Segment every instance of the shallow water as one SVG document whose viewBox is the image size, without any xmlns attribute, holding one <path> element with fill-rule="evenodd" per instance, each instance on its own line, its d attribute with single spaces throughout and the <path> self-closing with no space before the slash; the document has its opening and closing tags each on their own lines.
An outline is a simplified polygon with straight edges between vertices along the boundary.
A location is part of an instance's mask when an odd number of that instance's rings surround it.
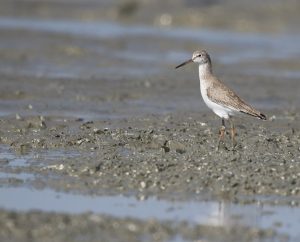
<svg viewBox="0 0 300 242">
<path fill-rule="evenodd" d="M 47 100 L 44 96 L 40 101 L 36 103 L 34 96 L 18 100 L 7 99 L 0 100 L 1 116 L 12 115 L 16 113 L 23 115 L 51 115 L 83 118 L 89 120 L 96 119 L 117 119 L 147 114 L 163 114 L 177 110 L 186 110 L 187 106 L 190 110 L 206 110 L 198 91 L 198 80 L 195 66 L 191 73 L 189 68 L 174 71 L 174 66 L 190 57 L 192 51 L 197 48 L 208 48 L 219 71 L 231 76 L 223 79 L 230 84 L 232 76 L 243 76 L 235 86 L 238 92 L 243 91 L 247 94 L 248 87 L 242 87 L 246 84 L 257 93 L 263 92 L 268 94 L 258 98 L 252 97 L 251 103 L 260 108 L 271 109 L 280 107 L 285 108 L 291 104 L 297 106 L 300 102 L 295 87 L 300 77 L 298 69 L 300 51 L 297 45 L 300 35 L 296 33 L 273 34 L 241 33 L 208 29 L 197 30 L 190 28 L 162 28 L 137 24 L 125 25 L 117 22 L 101 21 L 57 20 L 50 19 L 18 18 L 0 17 L 0 29 L 4 34 L 0 42 L 0 72 L 7 76 L 21 78 L 31 78 L 56 80 L 57 84 L 52 84 L 50 80 L 44 88 L 51 94 L 60 95 L 59 99 L 51 96 Z M 119 84 L 113 84 L 118 81 L 122 85 L 123 79 L 125 83 L 132 80 L 135 84 L 127 84 L 140 87 L 131 93 L 126 88 L 123 102 L 122 89 L 118 88 Z M 90 79 L 108 80 L 104 84 L 108 91 L 101 92 L 103 85 L 99 84 L 98 88 L 89 87 L 93 94 L 88 91 Z M 170 83 L 168 88 L 163 86 L 162 93 L 155 91 L 156 86 L 152 87 L 153 83 L 161 82 L 164 86 L 165 80 L 174 80 L 174 85 Z M 22 82 L 20 89 L 27 89 L 31 92 L 43 85 L 41 81 L 32 86 L 31 90 Z M 75 82 L 82 84 L 81 78 L 87 82 L 85 88 L 76 88 Z M 99 99 L 104 95 L 104 102 L 98 103 L 91 99 L 91 95 Z M 193 80 L 196 85 L 185 85 L 185 80 Z M 34 110 L 29 110 L 23 108 L 34 103 Z M 74 91 L 68 92 L 73 87 L 69 80 L 74 82 Z M 182 93 L 182 85 L 189 89 Z M 195 86 L 197 91 L 191 95 L 191 90 L 195 90 Z M 71 96 L 74 92 L 78 93 L 76 97 Z M 262 84 L 261 79 L 266 79 Z M 173 88 L 177 93 L 172 93 Z M 285 48 L 281 48 L 284 42 Z M 59 84 L 64 80 L 65 84 Z M 222 80 L 224 75 L 220 75 Z"/>
<path fill-rule="evenodd" d="M 185 221 L 189 223 L 223 227 L 244 226 L 260 229 L 273 229 L 279 233 L 288 234 L 290 237 L 290 241 L 297 241 L 300 235 L 299 229 L 300 223 L 300 209 L 287 206 L 272 206 L 255 204 L 251 205 L 240 205 L 224 202 L 212 202 L 190 201 L 182 202 L 159 200 L 154 197 L 141 201 L 133 197 L 115 196 L 87 196 L 62 193 L 49 190 L 34 190 L 26 188 L 7 188 L 0 188 L 1 197 L 0 200 L 0 208 L 20 211 L 39 210 L 47 212 L 58 212 L 76 214 L 87 212 L 91 212 L 97 214 L 103 214 L 121 218 L 129 217 L 145 220 L 152 219 L 156 219 L 160 221 L 167 221 L 180 222 Z"/>
<path fill-rule="evenodd" d="M 0 19 L 0 71 L 1 79 L 0 108 L 1 121 L 20 115 L 22 121 L 6 125 L 3 132 L 8 139 L 2 141 L 11 144 L 21 137 L 14 133 L 21 130 L 29 143 L 43 133 L 47 138 L 48 144 L 55 145 L 49 135 L 59 134 L 66 139 L 55 144 L 72 148 L 76 151 L 67 151 L 62 148 L 45 150 L 29 150 L 20 154 L 5 146 L 0 145 L 0 209 L 29 212 L 33 210 L 74 214 L 80 214 L 88 211 L 97 214 L 104 214 L 120 218 L 131 217 L 145 221 L 153 218 L 159 221 L 172 221 L 223 227 L 246 226 L 259 229 L 270 229 L 289 236 L 289 241 L 299 241 L 300 208 L 286 205 L 266 205 L 264 201 L 287 199 L 283 204 L 298 204 L 297 181 L 291 181 L 295 196 L 253 197 L 252 204 L 244 205 L 221 201 L 199 201 L 188 198 L 181 201 L 160 200 L 154 195 L 143 199 L 121 196 L 91 196 L 53 191 L 56 187 L 60 191 L 66 190 L 86 194 L 93 194 L 93 188 L 100 194 L 97 181 L 111 182 L 111 173 L 118 174 L 119 183 L 124 182 L 124 194 L 130 194 L 132 188 L 140 191 L 140 181 L 144 181 L 145 177 L 137 178 L 139 183 L 127 182 L 128 176 L 116 167 L 118 159 L 126 158 L 126 165 L 141 165 L 131 158 L 135 152 L 146 160 L 150 172 L 153 164 L 149 161 L 158 160 L 166 175 L 186 189 L 186 179 L 175 178 L 172 167 L 164 167 L 165 163 L 183 162 L 187 168 L 201 156 L 211 155 L 212 143 L 199 136 L 200 144 L 195 135 L 208 135 L 214 131 L 210 122 L 216 123 L 201 100 L 196 66 L 174 71 L 174 67 L 191 56 L 195 49 L 207 49 L 211 55 L 218 76 L 254 105 L 265 112 L 270 117 L 275 117 L 272 122 L 251 126 L 249 122 L 240 122 L 244 132 L 249 129 L 249 134 L 261 125 L 264 134 L 263 141 L 270 140 L 266 145 L 286 147 L 292 156 L 277 155 L 267 156 L 275 168 L 284 161 L 288 171 L 294 165 L 298 152 L 296 116 L 292 112 L 299 106 L 300 52 L 299 46 L 300 33 L 296 31 L 268 32 L 235 32 L 228 29 L 181 27 L 174 25 L 164 27 L 151 24 L 104 19 L 64 18 L 41 18 L 29 13 L 11 17 L 5 13 Z M 184 111 L 188 113 L 201 112 L 199 127 L 194 127 L 194 131 L 188 131 L 194 123 L 193 118 L 182 117 L 185 126 L 168 119 L 168 115 Z M 28 128 L 27 117 L 44 115 L 47 129 Z M 240 164 L 224 151 L 222 155 L 211 156 L 213 160 L 223 159 L 225 154 L 229 163 L 217 169 L 231 169 Z M 150 121 L 130 137 L 122 134 L 134 130 L 136 123 L 133 118 L 146 116 Z M 290 187 L 278 181 L 276 173 L 274 187 L 279 186 L 280 194 L 290 194 Z M 89 174 L 88 171 L 93 171 L 105 160 L 107 167 L 102 171 L 108 177 L 101 180 L 99 171 Z M 170 144 L 177 139 L 181 142 L 163 154 L 161 141 Z M 82 140 L 86 137 L 91 139 L 90 145 L 80 147 L 68 142 Z M 72 120 L 101 120 L 92 128 Z M 107 137 L 103 129 L 106 125 L 121 126 Z M 108 149 L 91 158 L 94 148 L 102 144 Z M 259 134 L 243 144 L 252 149 L 253 143 L 260 143 Z M 156 131 L 157 122 L 162 122 L 154 116 L 165 115 L 164 128 Z M 190 153 L 189 146 L 207 148 L 203 153 Z M 260 175 L 249 181 L 249 187 L 257 188 Z M 178 125 L 173 131 L 175 136 L 161 135 L 167 130 L 173 125 Z M 284 137 L 271 131 L 276 121 Z M 269 170 L 268 163 L 257 163 L 264 170 Z M 173 241 L 184 241 L 180 234 Z M 243 154 L 246 149 L 237 151 L 236 155 Z M 78 150 L 87 152 L 84 158 Z M 96 135 L 92 132 L 94 128 L 100 132 Z M 191 191 L 195 191 L 199 184 L 195 184 Z M 55 124 L 53 117 L 62 121 Z M 238 139 L 246 138 L 242 132 Z M 77 134 L 68 133 L 73 128 Z M 280 110 L 275 116 L 272 110 Z M 205 130 L 201 128 L 201 123 L 205 124 Z M 251 154 L 246 156 L 251 162 Z M 45 190 L 35 190 L 41 186 Z M 171 190 L 172 184 L 166 183 Z M 128 130 L 120 128 L 130 126 Z M 179 140 L 180 135 L 186 139 Z"/>
<path fill-rule="evenodd" d="M 129 39 L 134 43 L 134 38 L 150 38 L 154 40 L 158 39 L 172 42 L 181 41 L 189 41 L 195 43 L 200 42 L 202 46 L 221 46 L 227 50 L 225 53 L 213 51 L 216 60 L 226 65 L 231 64 L 238 64 L 259 61 L 264 61 L 285 60 L 291 58 L 297 58 L 300 53 L 297 43 L 300 41 L 300 34 L 268 34 L 246 33 L 238 33 L 226 31 L 200 29 L 202 30 L 175 28 L 162 29 L 157 27 L 137 25 L 123 25 L 115 22 L 91 22 L 63 20 L 45 20 L 26 18 L 8 18 L 0 17 L 0 30 L 30 31 L 42 34 L 55 34 L 59 36 L 71 36 L 78 38 L 104 40 L 115 40 L 119 38 Z M 181 49 L 167 49 L 163 51 L 156 51 L 160 48 L 154 44 L 153 49 L 143 49 L 141 43 L 138 43 L 138 50 L 130 49 L 136 47 L 133 46 L 124 50 L 114 49 L 108 46 L 92 46 L 94 51 L 109 58 L 117 58 L 127 61 L 132 61 L 143 65 L 143 69 L 134 67 L 118 66 L 119 72 L 129 76 L 138 76 L 158 74 L 163 70 L 157 64 L 172 63 L 177 63 L 180 59 L 184 59 L 192 54 Z M 101 65 L 97 65 L 92 68 L 88 65 L 84 65 L 84 69 L 78 64 L 67 66 L 61 68 L 46 57 L 43 62 L 33 63 L 25 68 L 20 68 L 18 71 L 20 75 L 32 75 L 54 77 L 62 77 L 77 78 L 90 71 L 95 75 L 105 75 L 110 76 L 115 73 L 115 67 L 101 68 Z M 265 75 L 298 78 L 300 77 L 300 72 L 291 70 L 283 71 L 272 68 L 268 69 L 259 65 L 255 65 L 248 70 L 244 70 L 243 73 L 257 72 Z M 7 66 L 3 71 L 8 73 L 12 71 L 12 66 Z M 5 47 L 12 47 L 9 43 L 1 42 L 0 46 Z M 282 48 L 283 43 L 285 47 Z"/>
<path fill-rule="evenodd" d="M 32 174 L 23 172 L 19 173 L 12 173 L 4 172 L 0 172 L 0 179 L 7 179 L 12 178 L 25 181 L 30 180 L 32 180 L 36 177 Z"/>
<path fill-rule="evenodd" d="M 212 201 L 198 201 L 194 200 L 180 201 L 170 201 L 158 199 L 156 197 L 140 198 L 120 196 L 90 196 L 58 192 L 50 189 L 38 190 L 29 187 L 31 183 L 23 183 L 27 186 L 12 187 L 8 185 L 0 186 L 0 209 L 20 211 L 25 211 L 38 210 L 46 212 L 54 212 L 74 214 L 79 214 L 87 212 L 112 216 L 118 218 L 134 218 L 144 220 L 155 219 L 159 221 L 188 222 L 186 223 L 205 225 L 223 227 L 228 228 L 236 226 L 245 226 L 250 228 L 263 229 L 272 229 L 280 234 L 284 234 L 289 236 L 289 241 L 296 241 L 300 236 L 299 230 L 300 222 L 300 208 L 289 206 L 272 206 L 261 203 L 267 200 L 280 201 L 279 197 L 267 198 L 255 197 L 256 203 L 247 205 L 237 204 L 224 201 L 220 202 Z M 30 181 L 33 182 L 41 177 L 32 173 L 20 172 L 20 168 L 39 165 L 43 170 L 50 160 L 59 161 L 63 164 L 63 160 L 69 157 L 75 157 L 79 155 L 75 152 L 59 151 L 48 151 L 34 152 L 30 151 L 24 155 L 16 155 L 8 146 L 1 146 L 1 160 L 8 160 L 7 164 L 2 165 L 6 172 L 0 172 L 0 179 L 17 179 L 26 182 Z"/>
<path fill-rule="evenodd" d="M 0 160 L 1 160 L 7 161 L 7 163 L 0 166 L 7 168 L 17 168 L 37 166 L 43 166 L 45 165 L 45 161 L 48 162 L 61 160 L 62 161 L 65 159 L 74 157 L 79 156 L 79 153 L 74 151 L 56 150 L 47 150 L 33 151 L 30 149 L 26 150 L 25 148 L 24 151 L 18 153 L 13 151 L 11 148 L 5 145 L 0 145 Z"/>
</svg>

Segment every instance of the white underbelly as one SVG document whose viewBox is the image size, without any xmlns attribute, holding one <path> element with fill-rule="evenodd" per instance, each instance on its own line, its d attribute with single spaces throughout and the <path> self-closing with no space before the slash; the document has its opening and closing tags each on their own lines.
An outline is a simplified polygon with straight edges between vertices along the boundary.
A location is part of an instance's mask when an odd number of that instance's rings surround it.
<svg viewBox="0 0 300 242">
<path fill-rule="evenodd" d="M 201 83 L 200 84 L 200 88 L 201 94 L 206 105 L 217 115 L 222 118 L 227 119 L 231 116 L 235 114 L 235 110 L 231 109 L 213 102 L 208 98 L 207 93 L 207 89 L 205 85 Z"/>
</svg>

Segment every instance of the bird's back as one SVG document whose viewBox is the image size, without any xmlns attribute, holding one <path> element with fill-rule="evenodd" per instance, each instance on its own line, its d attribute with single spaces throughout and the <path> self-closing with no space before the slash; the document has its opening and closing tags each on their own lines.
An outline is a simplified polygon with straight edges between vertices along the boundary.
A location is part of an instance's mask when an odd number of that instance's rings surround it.
<svg viewBox="0 0 300 242">
<path fill-rule="evenodd" d="M 211 101 L 216 103 L 227 108 L 233 109 L 236 111 L 248 114 L 249 115 L 254 116 L 261 119 L 266 119 L 266 116 L 248 104 L 242 99 L 232 90 L 228 87 L 221 81 L 214 76 L 212 74 L 207 81 L 210 82 L 206 85 L 207 87 L 207 96 Z"/>
</svg>

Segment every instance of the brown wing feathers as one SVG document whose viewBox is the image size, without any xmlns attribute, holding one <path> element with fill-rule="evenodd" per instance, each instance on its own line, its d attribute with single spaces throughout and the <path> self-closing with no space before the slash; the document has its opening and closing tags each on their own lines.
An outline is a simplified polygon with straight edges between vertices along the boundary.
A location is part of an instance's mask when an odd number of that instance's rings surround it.
<svg viewBox="0 0 300 242">
<path fill-rule="evenodd" d="M 259 118 L 265 120 L 267 119 L 265 115 L 246 103 L 246 102 L 239 97 L 230 89 L 226 86 L 220 81 L 218 80 L 214 80 L 214 82 L 212 86 L 207 89 L 207 94 L 208 98 L 212 100 L 213 102 L 217 103 L 226 107 L 233 108 L 240 112 Z"/>
</svg>

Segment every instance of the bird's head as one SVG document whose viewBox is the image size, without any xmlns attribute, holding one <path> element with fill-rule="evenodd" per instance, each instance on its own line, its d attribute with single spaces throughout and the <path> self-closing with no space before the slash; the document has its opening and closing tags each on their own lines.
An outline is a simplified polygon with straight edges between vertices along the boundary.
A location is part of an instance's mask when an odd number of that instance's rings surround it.
<svg viewBox="0 0 300 242">
<path fill-rule="evenodd" d="M 194 52 L 191 59 L 190 59 L 175 67 L 176 69 L 185 65 L 192 62 L 197 63 L 200 65 L 204 64 L 209 63 L 211 62 L 209 54 L 204 50 L 198 50 Z"/>
</svg>

